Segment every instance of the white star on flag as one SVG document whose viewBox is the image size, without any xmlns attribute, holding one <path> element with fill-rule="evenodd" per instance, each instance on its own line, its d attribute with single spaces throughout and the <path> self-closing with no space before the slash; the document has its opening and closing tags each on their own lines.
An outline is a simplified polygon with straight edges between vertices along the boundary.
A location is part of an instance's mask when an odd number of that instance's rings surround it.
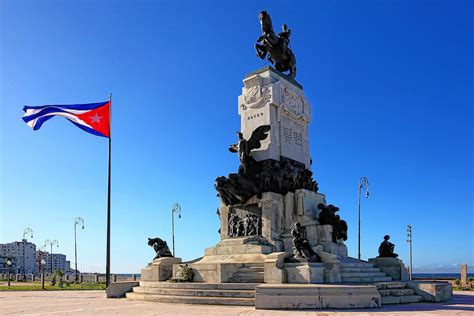
<svg viewBox="0 0 474 316">
<path fill-rule="evenodd" d="M 92 123 L 100 123 L 100 121 L 102 118 L 102 116 L 99 116 L 97 112 L 94 116 L 89 117 L 92 121 Z"/>
</svg>

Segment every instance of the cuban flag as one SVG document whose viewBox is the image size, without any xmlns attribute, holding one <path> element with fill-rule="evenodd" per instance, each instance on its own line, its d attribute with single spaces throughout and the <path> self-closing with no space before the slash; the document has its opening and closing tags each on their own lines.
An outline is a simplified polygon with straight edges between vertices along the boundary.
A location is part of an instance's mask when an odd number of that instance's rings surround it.
<svg viewBox="0 0 474 316">
<path fill-rule="evenodd" d="M 43 123 L 55 116 L 60 116 L 64 117 L 78 127 L 87 132 L 95 135 L 110 138 L 110 101 L 105 102 L 84 104 L 64 105 L 25 106 L 23 109 L 25 113 L 22 118 L 33 130 L 39 130 Z"/>
</svg>

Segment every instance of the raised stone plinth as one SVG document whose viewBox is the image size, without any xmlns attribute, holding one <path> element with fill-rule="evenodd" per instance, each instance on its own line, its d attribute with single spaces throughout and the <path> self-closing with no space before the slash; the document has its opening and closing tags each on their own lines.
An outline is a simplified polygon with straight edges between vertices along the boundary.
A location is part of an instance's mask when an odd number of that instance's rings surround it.
<svg viewBox="0 0 474 316">
<path fill-rule="evenodd" d="M 120 298 L 125 297 L 125 294 L 132 291 L 134 287 L 138 286 L 140 282 L 136 281 L 124 281 L 122 282 L 116 282 L 110 283 L 110 284 L 106 289 L 106 294 L 107 298 Z"/>
<path fill-rule="evenodd" d="M 379 257 L 375 258 L 371 258 L 367 261 L 374 266 L 382 271 L 389 276 L 395 281 L 405 281 L 409 280 L 408 270 L 400 259 L 387 257 Z"/>
<path fill-rule="evenodd" d="M 250 74 L 243 80 L 244 86 L 239 97 L 239 114 L 241 118 L 241 131 L 246 139 L 250 137 L 252 132 L 259 126 L 268 124 L 272 126 L 269 137 L 262 142 L 262 146 L 251 153 L 257 161 L 268 159 L 273 159 L 279 161 L 282 156 L 292 159 L 303 164 L 308 168 L 310 167 L 310 160 L 308 136 L 308 125 L 311 119 L 310 105 L 304 95 L 302 87 L 293 79 L 270 67 L 265 67 Z"/>
<path fill-rule="evenodd" d="M 272 252 L 272 246 L 260 243 L 252 237 L 239 237 L 222 240 L 216 246 L 205 249 L 205 256 L 199 260 L 190 264 L 194 272 L 194 282 L 224 283 L 227 282 L 239 282 L 234 278 L 244 274 L 243 271 L 248 270 L 252 267 L 262 267 L 267 255 Z M 257 283 L 263 282 L 263 274 L 261 280 Z M 253 282 L 253 277 L 249 279 Z M 176 271 L 177 265 L 174 266 Z"/>
<path fill-rule="evenodd" d="M 261 284 L 256 287 L 255 304 L 255 309 L 323 309 L 336 308 L 340 309 L 357 308 L 379 308 L 381 305 L 381 297 L 375 286 L 367 285 L 334 285 L 324 284 L 318 285 L 296 284 Z"/>
<path fill-rule="evenodd" d="M 140 282 L 140 287 L 133 287 L 133 292 L 126 294 L 127 299 L 168 303 L 191 304 L 227 305 L 254 306 L 255 288 L 256 284 L 246 283 L 235 284 L 199 283 L 194 282 L 186 283 L 156 282 Z M 191 307 L 187 314 L 193 314 Z"/>
<path fill-rule="evenodd" d="M 168 280 L 172 277 L 173 271 L 173 264 L 178 264 L 182 262 L 182 258 L 172 257 L 165 257 L 156 259 L 145 268 L 141 270 L 141 280 L 146 281 L 164 281 Z"/>
<path fill-rule="evenodd" d="M 452 299 L 453 292 L 452 291 L 452 285 L 448 282 L 438 282 L 416 281 L 407 282 L 407 287 L 415 290 L 415 293 L 423 297 L 423 301 L 434 302 L 444 302 Z"/>
<path fill-rule="evenodd" d="M 284 268 L 287 278 L 287 283 L 300 284 L 307 284 L 324 283 L 324 279 L 326 264 L 322 263 L 310 262 L 300 262 L 296 263 L 285 263 Z"/>
</svg>

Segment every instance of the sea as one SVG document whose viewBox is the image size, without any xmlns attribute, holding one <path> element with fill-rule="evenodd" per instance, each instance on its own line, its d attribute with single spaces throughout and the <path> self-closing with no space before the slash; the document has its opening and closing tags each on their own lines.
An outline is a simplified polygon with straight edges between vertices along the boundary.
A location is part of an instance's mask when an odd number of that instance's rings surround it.
<svg viewBox="0 0 474 316">
<path fill-rule="evenodd" d="M 460 273 L 413 273 L 413 279 L 447 279 L 445 280 L 452 279 L 460 279 L 461 276 Z M 474 278 L 474 273 L 468 273 L 468 278 Z"/>
</svg>

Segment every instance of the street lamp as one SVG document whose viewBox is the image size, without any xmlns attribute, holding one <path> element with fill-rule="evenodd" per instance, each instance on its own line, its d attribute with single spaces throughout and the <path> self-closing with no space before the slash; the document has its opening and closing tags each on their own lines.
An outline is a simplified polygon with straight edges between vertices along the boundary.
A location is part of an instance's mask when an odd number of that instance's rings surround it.
<svg viewBox="0 0 474 316">
<path fill-rule="evenodd" d="M 8 286 L 9 288 L 11 284 L 10 283 L 10 278 L 11 270 L 10 272 L 12 265 L 12 260 L 11 258 L 7 258 L 6 263 L 6 264 L 8 268 Z"/>
<path fill-rule="evenodd" d="M 179 204 L 178 203 L 174 203 L 172 207 L 172 240 L 173 256 L 175 256 L 175 246 L 174 229 L 174 213 L 178 214 L 178 218 L 181 218 L 181 208 Z"/>
<path fill-rule="evenodd" d="M 23 236 L 22 240 L 23 244 L 23 252 L 22 265 L 23 279 L 26 279 L 26 267 L 25 256 L 26 240 L 26 236 L 29 235 L 33 238 L 33 230 L 30 228 L 25 228 L 24 233 L 23 231 Z"/>
<path fill-rule="evenodd" d="M 45 288 L 44 285 L 45 279 L 44 281 L 45 277 L 45 272 L 44 274 L 45 266 L 46 262 L 44 258 L 42 258 L 40 262 L 41 262 L 42 268 L 42 281 L 41 279 L 42 285 L 42 290 L 46 289 Z"/>
<path fill-rule="evenodd" d="M 409 268 L 409 279 L 412 280 L 412 242 L 412 227 L 409 223 L 407 226 L 407 243 L 409 243 L 409 252 L 410 250 L 409 259 L 410 263 Z"/>
<path fill-rule="evenodd" d="M 52 250 L 53 245 L 57 245 L 55 246 L 59 247 L 59 244 L 57 240 L 51 240 L 47 239 L 46 241 L 45 239 L 45 248 L 48 245 L 50 245 L 50 250 L 51 248 L 50 255 L 50 259 L 51 265 L 50 263 L 51 271 L 50 271 L 53 275 L 53 254 Z"/>
<path fill-rule="evenodd" d="M 76 217 L 74 221 L 74 231 L 75 249 L 75 280 L 76 284 L 78 281 L 77 262 L 77 249 L 76 232 L 76 225 L 82 225 L 82 229 L 84 229 L 84 220 L 80 217 Z"/>
<path fill-rule="evenodd" d="M 369 188 L 369 183 L 367 178 L 365 177 L 361 177 L 359 181 L 358 190 L 358 258 L 360 261 L 361 257 L 361 246 L 360 248 L 361 235 L 360 230 L 361 232 L 361 218 L 360 214 L 361 198 L 361 192 L 364 188 L 365 192 L 365 196 L 367 200 L 369 196 L 368 186 Z"/>
</svg>

